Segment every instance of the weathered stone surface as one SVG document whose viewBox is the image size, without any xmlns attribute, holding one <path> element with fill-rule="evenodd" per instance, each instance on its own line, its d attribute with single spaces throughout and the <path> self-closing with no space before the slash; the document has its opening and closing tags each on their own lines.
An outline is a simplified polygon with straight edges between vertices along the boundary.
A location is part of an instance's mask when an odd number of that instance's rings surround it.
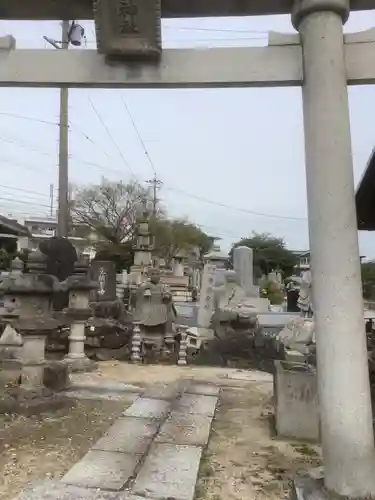
<svg viewBox="0 0 375 500">
<path fill-rule="evenodd" d="M 66 389 L 69 385 L 70 381 L 69 376 L 69 371 L 68 367 L 64 362 L 56 361 L 51 361 L 45 365 L 44 369 L 43 382 L 46 387 L 54 391 L 60 391 Z"/>
<path fill-rule="evenodd" d="M 141 454 L 145 453 L 158 429 L 158 426 L 155 420 L 128 417 L 118 419 L 101 439 L 93 447 L 94 450 L 114 451 L 136 454 Z"/>
<path fill-rule="evenodd" d="M 212 396 L 189 394 L 184 394 L 180 400 L 177 403 L 174 410 L 182 413 L 195 414 L 208 416 L 212 417 L 214 416 L 217 400 L 217 396 Z"/>
<path fill-rule="evenodd" d="M 320 437 L 320 427 L 318 406 L 317 385 L 317 379 L 316 370 L 303 364 L 299 364 L 282 361 L 275 361 L 274 387 L 275 409 L 275 422 L 277 435 L 281 437 L 314 441 L 319 441 Z"/>
<path fill-rule="evenodd" d="M 169 384 L 167 385 L 159 385 L 149 388 L 143 393 L 143 397 L 145 398 L 165 400 L 171 400 L 175 398 L 182 389 L 181 384 Z"/>
<path fill-rule="evenodd" d="M 96 400 L 122 401 L 126 403 L 131 404 L 138 399 L 139 395 L 132 393 L 121 392 L 115 391 L 112 392 L 108 391 L 103 392 L 97 391 L 92 391 L 89 389 L 72 389 L 64 392 L 65 395 L 71 398 L 77 399 Z"/>
<path fill-rule="evenodd" d="M 200 447 L 165 444 L 155 444 L 152 447 L 148 456 L 139 473 L 132 490 L 134 494 L 142 496 L 160 499 L 172 498 L 175 500 L 193 500 L 200 461 L 202 449 Z"/>
<path fill-rule="evenodd" d="M 324 486 L 324 482 L 323 478 L 317 479 L 307 476 L 297 477 L 292 483 L 292 488 L 290 496 L 290 500 L 328 500 L 332 495 L 330 496 Z"/>
<path fill-rule="evenodd" d="M 89 274 L 92 280 L 99 283 L 98 291 L 97 289 L 96 293 L 96 301 L 116 301 L 116 272 L 115 263 L 108 261 L 92 261 Z"/>
<path fill-rule="evenodd" d="M 106 451 L 94 450 L 96 451 L 90 451 L 63 477 L 62 482 L 73 485 L 91 488 L 100 488 L 106 490 L 118 490 L 122 489 L 134 473 L 134 471 L 140 459 L 140 455 L 135 455 Z"/>
<path fill-rule="evenodd" d="M 161 52 L 161 0 L 143 0 L 142 2 L 130 0 L 122 1 L 124 0 L 95 0 L 94 5 L 98 47 L 99 52 L 112 56 L 151 58 L 159 57 Z"/>
<path fill-rule="evenodd" d="M 15 500 L 142 500 L 141 498 L 124 491 L 118 492 L 109 492 L 93 489 L 88 489 L 53 481 L 45 481 L 45 482 L 33 485 L 27 488 L 16 497 Z"/>
<path fill-rule="evenodd" d="M 208 442 L 212 417 L 202 415 L 182 414 L 173 411 L 161 428 L 156 439 L 156 442 L 165 443 L 169 443 L 181 445 L 206 446 Z"/>
<path fill-rule="evenodd" d="M 123 414 L 123 416 L 128 417 L 136 417 L 143 418 L 160 419 L 165 418 L 169 412 L 170 404 L 169 402 L 163 400 L 143 398 L 140 398 L 132 404 Z"/>
<path fill-rule="evenodd" d="M 138 393 L 143 392 L 141 388 L 136 386 L 115 381 L 110 381 L 104 380 L 97 378 L 93 378 L 92 374 L 79 374 L 72 377 L 73 379 L 72 388 L 79 390 L 83 390 L 82 389 L 99 392 L 119 392 Z"/>
<path fill-rule="evenodd" d="M 201 395 L 214 396 L 218 396 L 220 389 L 221 388 L 211 384 L 192 384 L 186 391 L 186 393 L 190 394 Z"/>
</svg>

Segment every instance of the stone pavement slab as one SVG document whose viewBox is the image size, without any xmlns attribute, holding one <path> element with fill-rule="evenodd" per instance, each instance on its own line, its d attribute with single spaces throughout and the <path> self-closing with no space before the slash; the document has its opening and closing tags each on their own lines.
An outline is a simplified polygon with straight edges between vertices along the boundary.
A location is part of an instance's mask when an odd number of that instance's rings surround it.
<svg viewBox="0 0 375 500">
<path fill-rule="evenodd" d="M 67 485 L 60 482 L 50 481 L 45 481 L 43 483 L 32 485 L 19 494 L 14 500 L 145 500 L 140 497 L 131 494 L 127 491 L 115 492 L 107 492 L 94 489 L 88 489 L 70 485 Z"/>
<path fill-rule="evenodd" d="M 134 392 L 138 393 L 142 392 L 142 388 L 129 384 L 128 384 L 114 380 L 109 380 L 101 377 L 96 374 L 84 373 L 82 374 L 72 374 L 71 379 L 72 380 L 71 385 L 71 389 L 86 389 L 94 391 L 125 392 Z"/>
<path fill-rule="evenodd" d="M 177 396 L 183 388 L 182 383 L 172 383 L 174 384 L 162 385 L 156 385 L 146 389 L 142 396 L 143 398 L 147 398 L 165 400 L 171 400 L 177 397 Z"/>
<path fill-rule="evenodd" d="M 206 446 L 208 442 L 209 438 L 212 417 L 203 415 L 187 414 L 172 412 L 161 428 L 156 438 L 156 442 L 177 444 L 181 445 Z"/>
<path fill-rule="evenodd" d="M 87 453 L 82 460 L 75 464 L 62 479 L 63 483 L 90 488 L 98 488 L 115 491 L 122 489 L 130 478 L 133 476 L 135 469 L 140 460 L 141 456 L 115 452 L 94 450 Z"/>
<path fill-rule="evenodd" d="M 164 418 L 168 415 L 170 407 L 170 403 L 168 401 L 148 398 L 138 398 L 123 414 L 123 416 L 128 417 L 150 418 L 155 419 L 160 419 Z"/>
<path fill-rule="evenodd" d="M 63 392 L 63 394 L 70 398 L 76 399 L 91 400 L 101 400 L 118 401 L 122 401 L 125 403 L 131 404 L 139 398 L 139 394 L 128 392 L 112 392 L 108 391 L 102 392 L 96 390 L 92 391 L 88 389 L 75 389 L 73 390 L 68 390 Z"/>
<path fill-rule="evenodd" d="M 173 410 L 178 412 L 202 415 L 213 417 L 214 415 L 218 397 L 214 396 L 199 395 L 191 394 L 184 394 L 179 401 L 177 401 L 173 408 Z"/>
<path fill-rule="evenodd" d="M 136 454 L 142 454 L 146 452 L 152 440 L 158 429 L 158 425 L 156 421 L 151 419 L 144 419 L 132 417 L 119 418 L 110 428 L 104 436 L 94 445 L 93 450 L 115 451 Z"/>
<path fill-rule="evenodd" d="M 187 388 L 186 393 L 190 394 L 201 395 L 214 396 L 218 396 L 220 391 L 220 388 L 212 384 L 192 384 L 191 386 Z"/>
<path fill-rule="evenodd" d="M 199 467 L 202 450 L 200 447 L 166 444 L 154 444 L 139 473 L 132 489 L 133 493 L 144 497 L 157 499 L 190 500 L 194 499 L 195 488 Z"/>
</svg>

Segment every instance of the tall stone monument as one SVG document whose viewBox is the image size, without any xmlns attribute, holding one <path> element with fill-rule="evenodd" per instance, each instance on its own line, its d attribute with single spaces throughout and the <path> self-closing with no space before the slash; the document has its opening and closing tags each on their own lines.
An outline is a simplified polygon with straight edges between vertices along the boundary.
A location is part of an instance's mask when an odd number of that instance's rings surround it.
<svg viewBox="0 0 375 500">
<path fill-rule="evenodd" d="M 111 57 L 131 58 L 158 59 L 161 54 L 161 0 L 94 0 L 94 11 L 98 48 L 99 52 Z"/>
<path fill-rule="evenodd" d="M 146 202 L 144 203 L 139 203 L 137 207 L 136 207 L 138 222 L 136 242 L 133 248 L 134 252 L 134 263 L 130 272 L 130 283 L 134 285 L 138 285 L 148 278 L 147 274 L 153 266 L 152 251 L 153 250 L 152 237 L 149 227 L 149 218 L 151 213 L 152 207 L 151 203 Z"/>
<path fill-rule="evenodd" d="M 233 260 L 234 268 L 240 281 L 240 285 L 245 291 L 247 296 L 252 297 L 259 297 L 259 288 L 254 285 L 253 258 L 253 251 L 250 247 L 241 246 L 234 249 L 233 256 Z"/>
<path fill-rule="evenodd" d="M 209 328 L 214 308 L 214 290 L 215 276 L 216 266 L 211 264 L 207 264 L 204 266 L 200 297 L 198 315 L 197 322 L 199 328 Z"/>
</svg>

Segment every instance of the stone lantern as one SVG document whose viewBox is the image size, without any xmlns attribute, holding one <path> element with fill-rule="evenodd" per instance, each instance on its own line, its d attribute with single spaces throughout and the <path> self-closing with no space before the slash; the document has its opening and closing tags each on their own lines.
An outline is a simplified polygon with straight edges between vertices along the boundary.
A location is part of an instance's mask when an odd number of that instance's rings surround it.
<svg viewBox="0 0 375 500">
<path fill-rule="evenodd" d="M 22 273 L 22 264 L 17 258 L 12 265 L 12 272 L 0 285 L 0 290 L 4 295 L 9 314 L 17 318 L 11 322 L 15 329 L 21 334 L 23 341 L 21 360 L 21 385 L 18 389 L 17 398 L 22 397 L 34 399 L 40 396 L 45 396 L 48 392 L 43 383 L 45 359 L 45 347 L 47 336 L 58 327 L 58 322 L 52 318 L 52 293 L 60 287 L 58 281 L 55 277 L 44 274 L 45 268 L 45 256 L 38 251 L 30 254 L 26 267 L 27 272 Z"/>
<path fill-rule="evenodd" d="M 98 283 L 92 281 L 88 274 L 89 266 L 85 261 L 80 261 L 75 263 L 75 274 L 69 278 L 66 282 L 69 289 L 69 307 L 64 311 L 70 321 L 69 352 L 65 358 L 65 362 L 67 362 L 71 371 L 83 371 L 95 368 L 96 364 L 89 359 L 85 353 L 85 329 L 87 321 L 92 315 L 92 311 L 89 305 L 91 291 L 98 288 Z"/>
</svg>

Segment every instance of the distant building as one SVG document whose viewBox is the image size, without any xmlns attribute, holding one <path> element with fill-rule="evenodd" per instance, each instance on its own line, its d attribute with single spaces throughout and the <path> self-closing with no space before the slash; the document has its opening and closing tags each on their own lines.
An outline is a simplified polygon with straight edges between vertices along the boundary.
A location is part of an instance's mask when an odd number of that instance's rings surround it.
<svg viewBox="0 0 375 500">
<path fill-rule="evenodd" d="M 0 247 L 8 251 L 12 251 L 17 249 L 17 243 L 20 238 L 29 238 L 31 235 L 26 227 L 11 219 L 0 215 Z"/>
<path fill-rule="evenodd" d="M 294 274 L 297 276 L 301 276 L 303 272 L 310 270 L 310 251 L 293 251 L 293 252 L 296 256 L 298 260 L 298 261 L 294 268 Z"/>
<path fill-rule="evenodd" d="M 57 223 L 56 219 L 47 217 L 43 218 L 33 217 L 25 217 L 17 221 L 19 225 L 20 225 L 26 229 L 26 235 L 21 235 L 18 239 L 18 249 L 36 250 L 41 242 L 56 235 L 57 233 Z M 96 235 L 88 226 L 81 224 L 73 224 L 71 230 L 71 234 L 68 239 L 76 248 L 78 253 L 90 259 L 90 260 L 94 258 L 96 253 L 94 243 L 97 239 Z"/>
</svg>

